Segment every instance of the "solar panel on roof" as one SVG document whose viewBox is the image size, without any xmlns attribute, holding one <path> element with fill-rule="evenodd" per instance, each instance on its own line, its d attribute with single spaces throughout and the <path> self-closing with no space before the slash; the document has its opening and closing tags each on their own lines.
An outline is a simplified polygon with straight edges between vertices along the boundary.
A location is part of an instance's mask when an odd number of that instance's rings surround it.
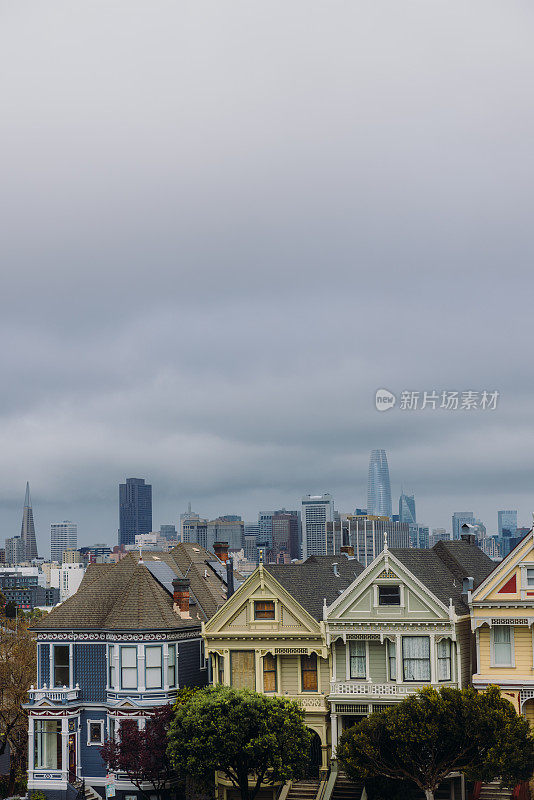
<svg viewBox="0 0 534 800">
<path fill-rule="evenodd" d="M 178 576 L 165 562 L 159 561 L 158 562 L 152 561 L 148 561 L 144 564 L 157 581 L 172 595 L 174 593 L 172 582 Z"/>
</svg>

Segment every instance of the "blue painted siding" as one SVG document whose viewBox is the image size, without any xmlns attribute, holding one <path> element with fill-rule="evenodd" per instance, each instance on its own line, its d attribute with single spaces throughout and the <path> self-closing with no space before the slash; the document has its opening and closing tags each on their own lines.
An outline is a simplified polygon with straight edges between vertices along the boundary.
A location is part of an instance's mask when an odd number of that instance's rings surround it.
<svg viewBox="0 0 534 800">
<path fill-rule="evenodd" d="M 41 643 L 39 647 L 38 676 L 38 686 L 41 687 L 45 684 L 50 687 L 50 645 Z"/>
<path fill-rule="evenodd" d="M 106 644 L 74 644 L 74 667 L 75 681 L 80 687 L 80 700 L 92 702 L 106 701 Z"/>
<path fill-rule="evenodd" d="M 200 639 L 196 640 L 178 642 L 178 675 L 180 687 L 185 686 L 205 686 L 208 682 L 208 669 L 200 670 Z"/>
<path fill-rule="evenodd" d="M 103 762 L 100 755 L 100 746 L 87 744 L 87 738 L 88 734 L 87 725 L 87 720 L 103 720 L 104 724 L 104 739 L 107 735 L 107 714 L 103 711 L 87 709 L 80 714 L 80 726 L 81 758 L 82 774 L 91 777 L 100 777 L 106 775 L 106 767 Z"/>
</svg>

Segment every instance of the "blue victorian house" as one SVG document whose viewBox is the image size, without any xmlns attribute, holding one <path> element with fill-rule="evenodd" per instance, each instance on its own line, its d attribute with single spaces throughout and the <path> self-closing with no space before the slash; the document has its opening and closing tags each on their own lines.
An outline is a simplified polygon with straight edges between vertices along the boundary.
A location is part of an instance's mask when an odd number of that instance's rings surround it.
<svg viewBox="0 0 534 800">
<path fill-rule="evenodd" d="M 76 795 L 83 780 L 88 800 L 98 800 L 105 795 L 106 769 L 99 752 L 106 738 L 115 737 L 123 721 L 134 721 L 141 729 L 154 708 L 173 701 L 180 686 L 206 685 L 209 679 L 200 624 L 208 620 L 227 599 L 226 549 L 220 559 L 195 543 L 183 543 L 168 553 L 160 552 L 130 553 L 115 565 L 90 565 L 77 593 L 52 611 L 33 627 L 37 642 L 38 671 L 36 684 L 29 693 L 29 790 L 41 790 L 52 800 L 68 800 Z M 119 773 L 114 783 L 117 800 L 136 800 L 138 790 Z"/>
</svg>

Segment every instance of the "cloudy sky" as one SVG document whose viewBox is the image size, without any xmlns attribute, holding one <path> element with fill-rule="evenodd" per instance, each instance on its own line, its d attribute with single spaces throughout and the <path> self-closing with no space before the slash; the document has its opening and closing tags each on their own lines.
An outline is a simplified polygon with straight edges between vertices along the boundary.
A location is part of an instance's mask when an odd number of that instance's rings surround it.
<svg viewBox="0 0 534 800">
<path fill-rule="evenodd" d="M 68 518 L 78 522 L 80 542 L 117 541 L 117 484 L 128 476 L 144 476 L 153 483 L 154 525 L 175 521 L 189 500 L 201 514 L 238 513 L 251 520 L 259 510 L 296 506 L 303 493 L 331 491 L 341 512 L 365 504 L 368 451 L 379 446 L 387 450 L 395 499 L 402 486 L 416 495 L 419 521 L 449 528 L 453 510 L 472 510 L 494 530 L 498 508 L 516 508 L 526 524 L 534 507 L 532 339 L 534 143 L 532 3 L 473 0 L 95 0 L 89 2 L 0 0 L 0 223 L 1 263 L 0 538 L 18 533 L 26 479 L 31 483 L 40 548 L 48 551 L 50 521 Z M 379 387 L 400 391 L 500 391 L 497 410 L 375 410 L 374 394 Z"/>
</svg>

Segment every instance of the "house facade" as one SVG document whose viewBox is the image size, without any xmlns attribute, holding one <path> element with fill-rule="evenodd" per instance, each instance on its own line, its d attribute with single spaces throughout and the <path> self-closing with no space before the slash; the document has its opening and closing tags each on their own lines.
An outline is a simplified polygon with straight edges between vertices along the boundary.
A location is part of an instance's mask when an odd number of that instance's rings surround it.
<svg viewBox="0 0 534 800">
<path fill-rule="evenodd" d="M 499 685 L 503 697 L 511 702 L 518 713 L 524 715 L 534 727 L 534 546 L 533 533 L 531 530 L 523 539 L 470 596 L 471 619 L 476 643 L 476 670 L 473 676 L 473 685 L 482 692 L 491 684 Z"/>
<path fill-rule="evenodd" d="M 324 612 L 327 642 L 331 654 L 332 676 L 328 700 L 331 711 L 332 749 L 334 757 L 340 734 L 363 716 L 400 701 L 424 686 L 440 687 L 447 686 L 462 688 L 470 683 L 473 662 L 469 610 L 464 579 L 471 585 L 481 583 L 494 564 L 470 541 L 437 543 L 432 549 L 391 549 L 387 547 Z"/>
<path fill-rule="evenodd" d="M 325 599 L 331 601 L 351 583 L 363 568 L 357 561 L 344 558 L 312 556 L 302 564 L 278 565 L 260 565 L 224 606 L 203 627 L 207 656 L 210 660 L 214 683 L 249 689 L 298 701 L 305 713 L 305 723 L 314 735 L 311 753 L 310 777 L 324 776 L 328 770 L 331 747 L 329 728 L 329 706 L 327 698 L 330 690 L 331 656 L 326 640 L 325 624 L 322 618 Z M 237 797 L 233 788 L 220 774 L 217 778 L 219 797 L 224 800 Z M 277 787 L 263 787 L 262 797 L 275 797 Z"/>
<path fill-rule="evenodd" d="M 114 565 L 91 565 L 77 593 L 35 625 L 38 669 L 35 686 L 29 691 L 29 750 L 28 789 L 43 791 L 50 800 L 62 800 L 75 796 L 82 780 L 94 800 L 105 795 L 107 769 L 100 756 L 100 750 L 106 738 L 113 738 L 125 722 L 133 722 L 142 728 L 155 707 L 173 701 L 182 685 L 206 685 L 210 679 L 200 627 L 226 600 L 225 565 L 198 545 L 184 544 L 167 553 L 146 552 L 142 558 L 132 553 Z M 139 791 L 119 773 L 114 778 L 116 796 L 121 800 L 136 800 Z"/>
</svg>

